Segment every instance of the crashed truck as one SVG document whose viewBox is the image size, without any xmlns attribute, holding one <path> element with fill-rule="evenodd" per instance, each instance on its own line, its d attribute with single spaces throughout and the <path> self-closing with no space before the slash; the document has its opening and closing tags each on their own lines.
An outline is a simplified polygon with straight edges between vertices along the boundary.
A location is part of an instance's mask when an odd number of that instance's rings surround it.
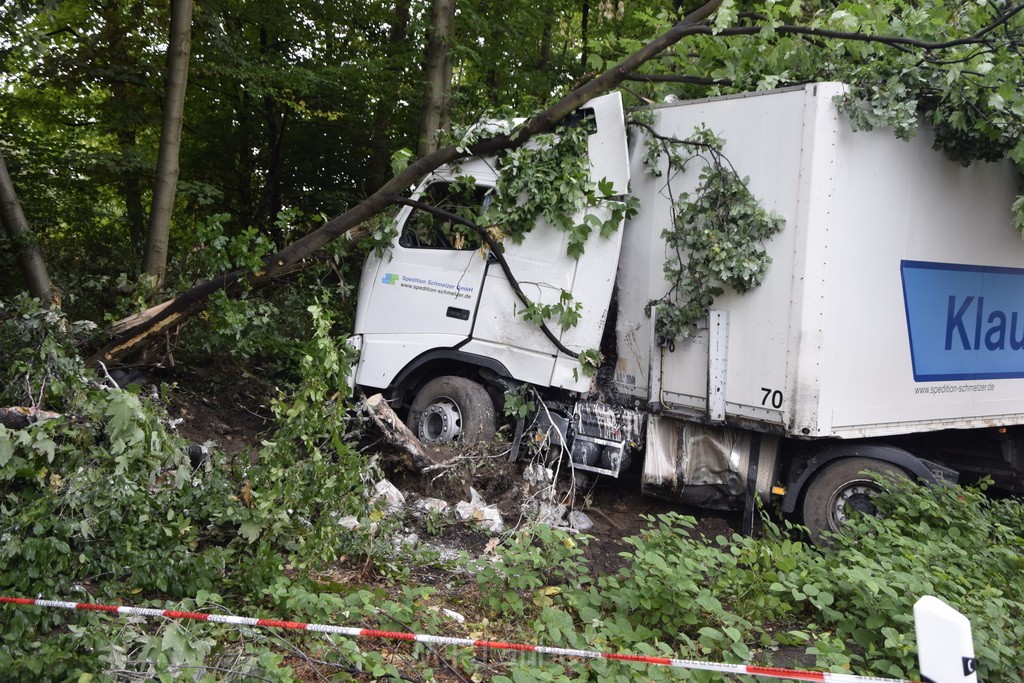
<svg viewBox="0 0 1024 683">
<path fill-rule="evenodd" d="M 679 175 L 644 171 L 645 130 L 626 129 L 619 93 L 592 100 L 583 112 L 597 123 L 588 141 L 591 176 L 639 199 L 639 211 L 608 238 L 591 237 L 578 260 L 566 255 L 567 233 L 540 223 L 519 243 L 503 244 L 504 261 L 530 301 L 556 303 L 563 290 L 583 305 L 579 325 L 554 334 L 567 351 L 601 348 L 605 361 L 595 380 L 521 314 L 524 306 L 493 254 L 482 258 L 479 243 L 451 240 L 436 216 L 408 205 L 397 215 L 397 236 L 384 253 L 368 256 L 362 275 L 352 344 L 359 350 L 353 382 L 368 392 L 382 392 L 424 442 L 485 439 L 492 435 L 506 393 L 528 384 L 545 399 L 541 418 L 578 471 L 613 477 L 639 469 L 644 492 L 708 509 L 745 509 L 752 522 L 755 498 L 780 497 L 782 512 L 800 517 L 813 536 L 839 528 L 852 511 L 871 511 L 870 496 L 881 486 L 871 472 L 933 482 L 973 481 L 985 474 L 1011 493 L 1024 490 L 1024 245 L 1010 218 L 1018 177 L 1010 164 L 976 163 L 964 168 L 935 151 L 926 126 L 909 143 L 884 130 L 855 132 L 836 104 L 844 84 L 822 83 L 781 90 L 651 106 L 653 131 L 684 139 L 702 124 L 725 140 L 724 154 L 763 205 L 786 220 L 783 230 L 763 244 L 772 260 L 761 285 L 743 294 L 724 292 L 689 338 L 669 341 L 658 336 L 650 304 L 669 291 L 663 268 L 668 249 L 661 233 L 668 223 L 674 195 L 697 186 L 698 165 Z M 446 193 L 456 174 L 475 177 L 477 201 L 486 206 L 497 178 L 492 162 L 476 158 L 429 175 L 414 195 L 427 203 Z"/>
</svg>

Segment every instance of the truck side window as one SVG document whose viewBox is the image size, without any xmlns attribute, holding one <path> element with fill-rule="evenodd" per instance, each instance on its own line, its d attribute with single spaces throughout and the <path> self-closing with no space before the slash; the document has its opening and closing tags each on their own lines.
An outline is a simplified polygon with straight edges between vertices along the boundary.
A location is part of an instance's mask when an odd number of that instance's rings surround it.
<svg viewBox="0 0 1024 683">
<path fill-rule="evenodd" d="M 480 248 L 482 240 L 473 229 L 420 209 L 414 209 L 403 226 L 399 243 L 402 247 L 419 248 L 474 250 Z M 476 223 L 490 203 L 492 189 L 479 186 L 471 188 L 452 183 L 438 182 L 428 186 L 418 198 L 418 200 L 457 215 Z"/>
</svg>

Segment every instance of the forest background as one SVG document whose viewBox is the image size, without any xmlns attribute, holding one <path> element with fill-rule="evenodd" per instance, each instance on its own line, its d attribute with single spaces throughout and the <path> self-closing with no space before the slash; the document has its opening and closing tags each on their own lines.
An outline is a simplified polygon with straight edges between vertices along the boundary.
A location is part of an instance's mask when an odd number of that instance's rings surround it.
<svg viewBox="0 0 1024 683">
<path fill-rule="evenodd" d="M 115 391 L 81 358 L 107 342 L 111 323 L 230 272 L 264 272 L 268 258 L 358 208 L 397 174 L 403 189 L 429 166 L 415 162 L 449 148 L 451 160 L 466 152 L 459 123 L 543 112 L 526 124 L 541 131 L 587 97 L 618 86 L 631 106 L 838 79 L 853 87 L 844 107 L 853 125 L 911 136 L 923 119 L 937 131 L 937 146 L 962 163 L 1003 159 L 1024 163 L 1021 6 L 1010 2 L 687 2 L 615 0 L 320 2 L 302 0 L 12 1 L 0 8 L 0 174 L 5 232 L 0 239 L 0 366 L 4 374 L 3 405 L 33 406 L 69 416 L 21 430 L 0 428 L 3 523 L 0 586 L 20 594 L 73 595 L 269 612 L 327 622 L 341 614 L 378 626 L 440 628 L 435 591 L 409 583 L 407 558 L 390 555 L 379 516 L 365 519 L 360 533 L 342 533 L 336 516 L 363 511 L 376 463 L 353 442 L 345 385 L 355 281 L 364 252 L 388 237 L 386 201 L 361 215 L 358 236 L 300 254 L 269 276 L 278 287 L 203 290 L 202 305 L 171 347 L 165 337 L 154 357 L 191 367 L 219 365 L 229 378 L 264 378 L 275 425 L 251 463 L 212 461 L 199 477 L 179 437 L 167 428 L 160 392 Z M 1013 502 L 992 503 L 967 491 L 947 500 L 942 492 L 906 494 L 888 519 L 927 520 L 903 542 L 892 524 L 865 520 L 877 542 L 854 544 L 828 559 L 770 524 L 767 538 L 700 545 L 681 534 L 685 519 L 661 524 L 631 545 L 644 570 L 591 578 L 576 541 L 548 530 L 508 540 L 499 552 L 506 570 L 478 569 L 474 627 L 509 632 L 525 621 L 529 632 L 577 647 L 596 640 L 609 646 L 747 661 L 790 647 L 805 649 L 821 667 L 908 676 L 914 667 L 905 597 L 922 590 L 960 597 L 988 631 L 982 666 L 988 680 L 1024 670 L 1010 644 L 1021 642 L 1019 582 L 1021 511 Z M 418 651 L 373 652 L 342 642 L 305 640 L 299 647 L 253 636 L 112 621 L 99 614 L 79 619 L 4 609 L 2 669 L 24 678 L 165 677 L 290 679 L 314 658 L 333 676 L 433 677 Z M 496 671 L 520 680 L 631 677 L 629 668 L 511 662 Z M 358 558 L 375 582 L 343 586 L 319 574 L 343 556 Z M 909 555 L 939 563 L 939 550 L 965 561 L 948 574 L 921 574 Z M 472 677 L 475 665 L 466 654 L 444 653 L 445 676 Z M 1007 218 L 1024 227 L 1020 200 Z M 689 607 L 668 598 L 690 591 Z"/>
</svg>

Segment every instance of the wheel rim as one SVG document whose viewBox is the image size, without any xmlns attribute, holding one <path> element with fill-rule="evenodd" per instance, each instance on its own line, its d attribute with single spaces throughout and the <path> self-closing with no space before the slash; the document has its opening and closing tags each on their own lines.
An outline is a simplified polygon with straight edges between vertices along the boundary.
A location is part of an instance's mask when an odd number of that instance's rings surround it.
<svg viewBox="0 0 1024 683">
<path fill-rule="evenodd" d="M 462 434 L 462 415 L 457 404 L 449 398 L 442 397 L 437 399 L 422 411 L 417 430 L 419 439 L 426 443 L 438 443 L 456 441 Z"/>
<path fill-rule="evenodd" d="M 828 502 L 828 523 L 831 531 L 836 532 L 850 519 L 850 513 L 859 512 L 866 514 L 877 514 L 877 509 L 871 501 L 871 496 L 883 490 L 876 481 L 864 479 L 850 482 L 834 491 Z"/>
</svg>

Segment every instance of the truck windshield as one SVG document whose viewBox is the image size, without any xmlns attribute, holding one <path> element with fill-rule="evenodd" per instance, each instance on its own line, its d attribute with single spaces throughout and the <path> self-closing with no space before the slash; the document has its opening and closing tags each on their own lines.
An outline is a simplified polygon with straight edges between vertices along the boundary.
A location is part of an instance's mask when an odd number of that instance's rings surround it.
<svg viewBox="0 0 1024 683">
<path fill-rule="evenodd" d="M 472 250 L 480 248 L 482 241 L 476 231 L 469 227 L 420 209 L 414 209 L 403 226 L 399 243 L 402 247 L 417 248 Z M 492 198 L 493 188 L 478 186 L 468 188 L 464 185 L 444 182 L 437 182 L 428 186 L 418 198 L 418 200 L 478 224 Z"/>
</svg>

